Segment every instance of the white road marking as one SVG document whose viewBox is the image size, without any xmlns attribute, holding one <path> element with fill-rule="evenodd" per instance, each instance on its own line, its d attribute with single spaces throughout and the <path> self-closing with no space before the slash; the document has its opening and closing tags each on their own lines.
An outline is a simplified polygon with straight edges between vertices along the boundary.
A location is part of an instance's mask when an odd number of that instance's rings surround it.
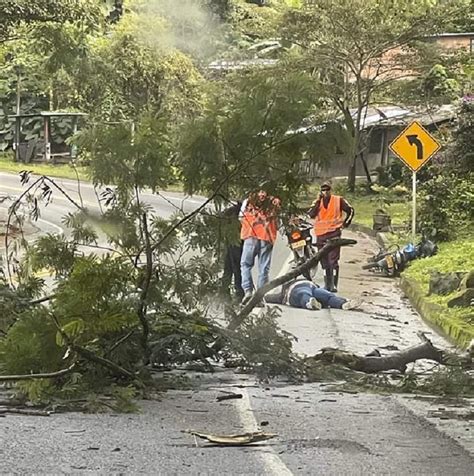
<svg viewBox="0 0 474 476">
<path fill-rule="evenodd" d="M 0 185 L 0 191 L 3 190 L 15 191 L 16 192 L 22 193 L 26 190 L 25 189 L 17 187 L 11 187 L 3 185 Z M 66 202 L 72 205 L 72 204 L 69 199 L 61 195 L 54 195 L 52 204 L 53 202 L 54 204 L 54 200 L 57 200 Z M 86 206 L 90 208 L 99 208 L 99 204 L 91 202 L 83 201 L 83 206 Z"/>
<path fill-rule="evenodd" d="M 161 193 L 161 197 L 171 202 L 175 202 L 181 205 L 185 203 L 190 204 L 201 205 L 204 201 L 204 199 L 200 200 L 187 197 L 177 197 L 169 196 L 165 194 Z M 7 185 L 0 185 L 0 190 L 7 190 L 21 193 L 25 190 L 24 188 L 5 186 Z M 149 193 L 142 193 L 141 196 L 150 199 L 157 199 L 162 198 L 158 195 L 154 195 Z M 92 208 L 99 208 L 99 205 L 96 203 L 87 201 L 83 201 L 83 205 Z M 60 195 L 56 196 L 55 194 L 54 199 L 56 200 L 60 200 L 71 203 L 66 197 Z M 81 183 L 81 187 L 84 187 L 93 189 L 93 186 L 87 185 Z"/>
<path fill-rule="evenodd" d="M 261 460 L 268 473 L 280 476 L 292 476 L 293 474 L 270 445 L 262 447 L 263 451 L 259 451 L 255 453 Z M 243 398 L 237 401 L 235 406 L 239 415 L 240 420 L 246 432 L 253 432 L 261 430 L 255 417 L 251 406 L 250 397 L 246 389 L 242 388 L 240 390 L 243 396 Z"/>
</svg>

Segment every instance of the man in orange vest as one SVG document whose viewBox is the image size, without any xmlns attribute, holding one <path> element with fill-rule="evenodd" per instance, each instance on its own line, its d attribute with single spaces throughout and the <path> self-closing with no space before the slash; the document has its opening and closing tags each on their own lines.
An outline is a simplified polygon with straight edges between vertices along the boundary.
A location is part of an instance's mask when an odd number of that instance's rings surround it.
<svg viewBox="0 0 474 476">
<path fill-rule="evenodd" d="M 313 203 L 308 213 L 310 217 L 315 219 L 314 224 L 314 230 L 317 240 L 316 245 L 319 251 L 330 238 L 337 238 L 341 236 L 341 229 L 349 226 L 354 216 L 354 209 L 343 197 L 331 194 L 331 184 L 328 182 L 324 182 L 321 187 L 321 191 L 319 196 Z M 322 267 L 325 271 L 325 287 L 328 291 L 337 292 L 337 288 L 339 275 L 339 268 L 340 248 L 335 248 L 321 260 Z M 343 211 L 347 215 L 343 220 Z"/>
<path fill-rule="evenodd" d="M 269 275 L 273 246 L 276 239 L 278 226 L 277 214 L 281 204 L 280 198 L 269 196 L 265 190 L 261 190 L 256 193 L 252 193 L 242 204 L 241 211 L 239 216 L 241 223 L 241 234 L 240 236 L 243 241 L 243 247 L 241 261 L 241 266 L 242 286 L 244 293 L 244 297 L 241 303 L 245 304 L 252 296 L 254 289 L 254 285 L 251 272 L 254 265 L 256 257 L 258 256 L 259 269 L 257 287 L 261 289 L 269 280 Z"/>
</svg>

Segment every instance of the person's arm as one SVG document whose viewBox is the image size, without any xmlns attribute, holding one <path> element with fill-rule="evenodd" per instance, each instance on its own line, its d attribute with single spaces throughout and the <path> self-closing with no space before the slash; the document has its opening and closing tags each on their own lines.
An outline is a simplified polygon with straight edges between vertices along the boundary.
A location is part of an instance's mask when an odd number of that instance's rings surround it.
<svg viewBox="0 0 474 476">
<path fill-rule="evenodd" d="M 322 197 L 322 195 L 320 194 L 317 199 L 313 202 L 310 208 L 307 212 L 307 215 L 311 218 L 316 218 L 319 212 L 320 204 Z"/>
<path fill-rule="evenodd" d="M 238 217 L 241 222 L 242 220 L 247 207 L 248 202 L 248 198 L 247 198 L 245 199 L 244 199 L 240 208 L 239 214 Z"/>
<path fill-rule="evenodd" d="M 341 197 L 341 207 L 343 211 L 346 215 L 345 219 L 343 223 L 343 228 L 349 227 L 355 214 L 354 208 L 351 206 L 347 200 Z"/>
</svg>

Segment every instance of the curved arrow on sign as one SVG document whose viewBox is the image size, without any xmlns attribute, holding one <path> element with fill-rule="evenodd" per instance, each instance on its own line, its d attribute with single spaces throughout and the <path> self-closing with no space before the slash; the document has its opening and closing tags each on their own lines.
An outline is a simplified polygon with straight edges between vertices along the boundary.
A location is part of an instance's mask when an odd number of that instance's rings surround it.
<svg viewBox="0 0 474 476">
<path fill-rule="evenodd" d="M 423 144 L 419 139 L 417 134 L 412 134 L 414 135 L 407 135 L 406 137 L 410 145 L 415 145 L 417 148 L 417 160 L 423 160 L 424 156 L 423 151 Z"/>
</svg>

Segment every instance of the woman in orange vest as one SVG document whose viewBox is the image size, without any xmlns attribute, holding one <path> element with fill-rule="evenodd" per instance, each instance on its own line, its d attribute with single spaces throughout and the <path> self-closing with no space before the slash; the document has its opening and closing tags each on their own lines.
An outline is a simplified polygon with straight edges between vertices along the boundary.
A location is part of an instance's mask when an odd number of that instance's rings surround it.
<svg viewBox="0 0 474 476">
<path fill-rule="evenodd" d="M 343 197 L 331 194 L 331 184 L 328 182 L 324 182 L 321 187 L 321 191 L 319 196 L 312 205 L 308 212 L 308 216 L 315 219 L 314 224 L 314 230 L 317 240 L 316 245 L 319 251 L 330 238 L 337 238 L 341 236 L 341 229 L 349 226 L 354 216 L 354 209 Z M 321 260 L 322 267 L 325 271 L 325 287 L 328 291 L 337 292 L 337 288 L 339 275 L 339 268 L 340 248 L 335 248 Z M 347 215 L 343 220 L 343 211 Z"/>
<path fill-rule="evenodd" d="M 266 191 L 261 190 L 257 193 L 252 193 L 243 203 L 239 217 L 241 222 L 241 234 L 240 236 L 243 241 L 243 247 L 241 261 L 241 266 L 242 286 L 244 293 L 243 303 L 247 302 L 252 296 L 254 289 L 254 285 L 251 272 L 254 265 L 256 257 L 258 256 L 259 267 L 257 287 L 260 288 L 266 284 L 269 280 L 269 275 L 273 246 L 277 236 L 278 223 L 277 214 L 282 202 L 279 198 L 268 196 Z"/>
</svg>

